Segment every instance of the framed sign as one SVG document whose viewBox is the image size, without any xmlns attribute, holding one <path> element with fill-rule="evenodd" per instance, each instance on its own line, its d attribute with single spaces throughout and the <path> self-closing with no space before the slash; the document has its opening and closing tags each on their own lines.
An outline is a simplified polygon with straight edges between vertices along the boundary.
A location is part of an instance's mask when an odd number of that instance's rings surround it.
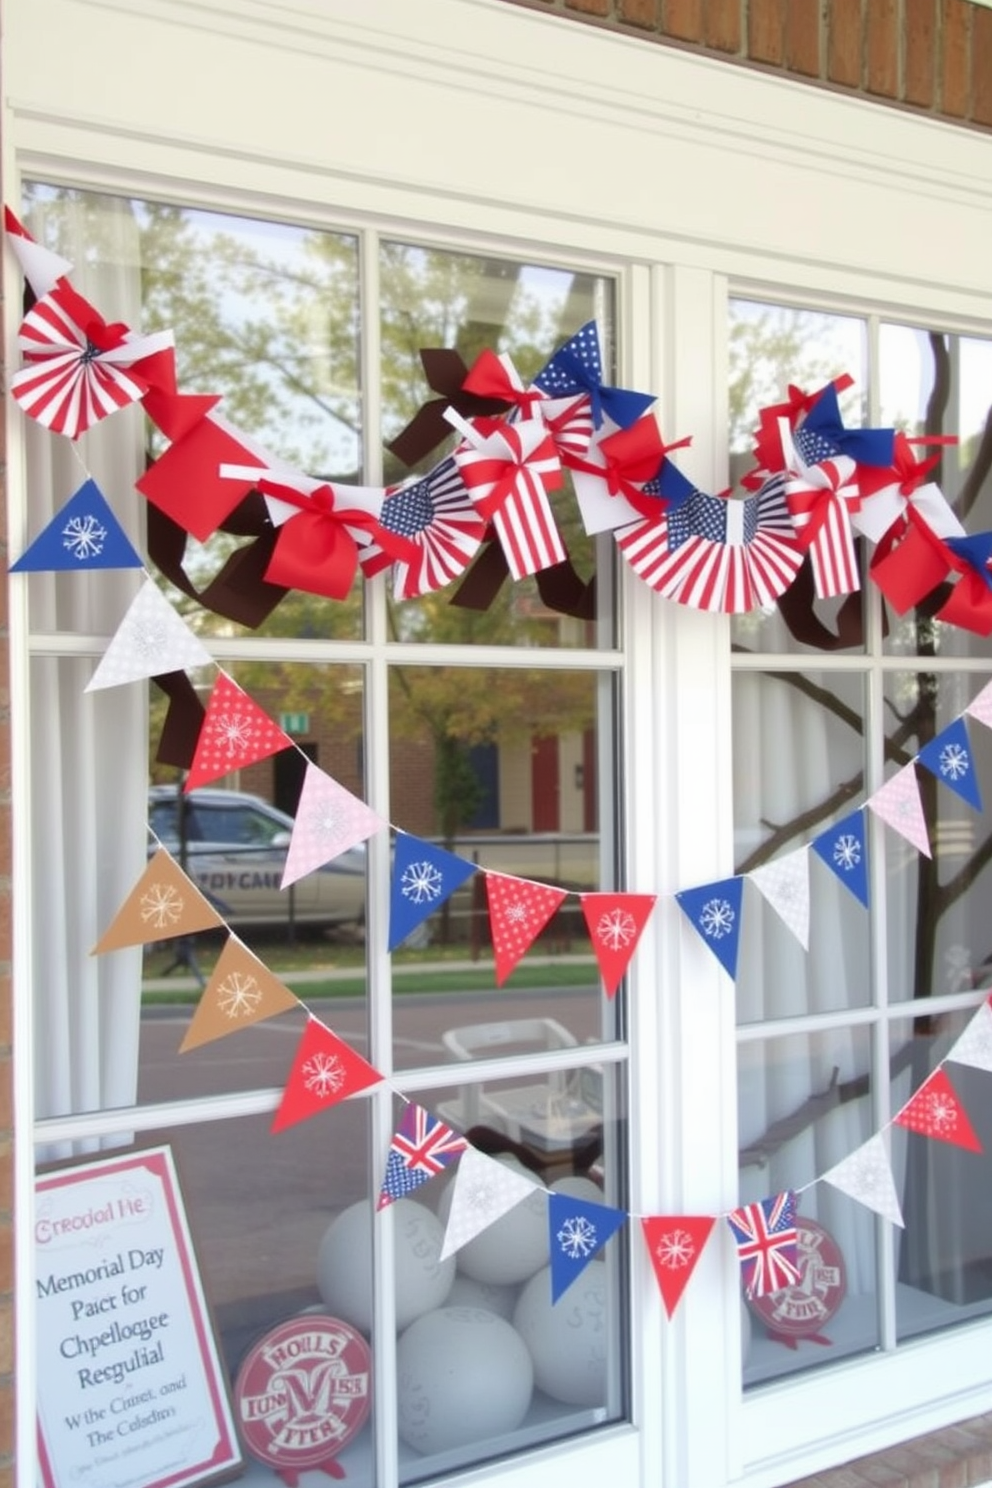
<svg viewBox="0 0 992 1488">
<path fill-rule="evenodd" d="M 35 1227 L 39 1461 L 43 1488 L 184 1488 L 237 1475 L 244 1465 L 228 1396 L 226 1377 L 208 1312 L 170 1149 L 166 1146 L 129 1152 L 62 1169 L 37 1177 Z"/>
</svg>

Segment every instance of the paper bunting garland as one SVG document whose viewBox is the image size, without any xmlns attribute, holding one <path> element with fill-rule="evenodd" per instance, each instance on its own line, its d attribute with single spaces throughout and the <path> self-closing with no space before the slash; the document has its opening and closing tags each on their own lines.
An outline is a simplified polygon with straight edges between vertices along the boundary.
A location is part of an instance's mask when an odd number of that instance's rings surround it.
<svg viewBox="0 0 992 1488">
<path fill-rule="evenodd" d="M 911 762 L 893 776 L 868 799 L 868 805 L 875 815 L 901 835 L 928 859 L 932 854 L 915 767 Z"/>
<path fill-rule="evenodd" d="M 164 848 L 160 848 L 154 855 L 111 923 L 90 953 L 99 954 L 139 944 L 149 944 L 223 925 L 222 918 Z"/>
<path fill-rule="evenodd" d="M 377 1207 L 381 1209 L 400 1198 L 405 1197 L 442 1171 L 466 1151 L 467 1145 L 465 1138 L 421 1106 L 411 1102 L 406 1107 L 401 1122 L 392 1139 Z"/>
<path fill-rule="evenodd" d="M 675 897 L 686 917 L 703 941 L 716 957 L 732 979 L 736 978 L 740 934 L 743 881 L 739 876 L 675 893 Z"/>
<path fill-rule="evenodd" d="M 142 560 L 130 542 L 95 481 L 87 479 L 10 568 L 10 572 L 75 571 L 86 569 L 125 569 L 142 567 Z"/>
<path fill-rule="evenodd" d="M 808 851 L 802 848 L 783 857 L 751 869 L 748 877 L 790 930 L 806 951 L 809 945 L 810 899 Z"/>
<path fill-rule="evenodd" d="M 959 717 L 920 750 L 917 761 L 977 811 L 983 810 L 967 728 L 963 718 Z"/>
<path fill-rule="evenodd" d="M 992 1072 L 992 1005 L 987 998 L 982 1004 L 947 1054 L 948 1061 Z"/>
<path fill-rule="evenodd" d="M 614 995 L 633 955 L 645 926 L 657 901 L 657 895 L 597 892 L 580 895 L 580 902 L 607 995 Z"/>
<path fill-rule="evenodd" d="M 932 1139 L 946 1142 L 976 1153 L 982 1153 L 982 1146 L 954 1089 L 946 1072 L 939 1066 L 919 1088 L 894 1118 L 895 1124 Z"/>
<path fill-rule="evenodd" d="M 392 951 L 399 945 L 464 882 L 476 871 L 475 865 L 438 846 L 406 833 L 398 832 L 395 840 L 388 949 Z"/>
<path fill-rule="evenodd" d="M 728 1223 L 737 1245 L 742 1277 L 748 1298 L 760 1297 L 800 1282 L 798 1264 L 798 1239 L 796 1225 L 796 1194 L 788 1190 L 768 1198 L 740 1207 L 727 1216 Z"/>
<path fill-rule="evenodd" d="M 992 682 L 988 682 L 980 691 L 965 710 L 966 714 L 974 718 L 988 728 L 992 728 Z"/>
<path fill-rule="evenodd" d="M 657 1216 L 641 1218 L 644 1237 L 667 1314 L 671 1319 L 715 1224 L 714 1216 Z"/>
<path fill-rule="evenodd" d="M 551 1190 L 548 1201 L 549 1239 L 550 1244 L 552 1303 L 556 1302 L 627 1219 L 626 1213 L 614 1208 Z"/>
<path fill-rule="evenodd" d="M 811 847 L 836 876 L 864 906 L 868 907 L 869 895 L 867 864 L 867 844 L 865 814 L 863 808 L 848 815 L 813 839 Z"/>
<path fill-rule="evenodd" d="M 485 872 L 485 879 L 495 962 L 495 977 L 498 986 L 502 984 L 525 954 L 567 895 L 567 891 L 507 875 Z"/>
<path fill-rule="evenodd" d="M 308 763 L 300 796 L 281 886 L 285 888 L 372 836 L 386 824 L 364 803 L 313 764 Z"/>
<path fill-rule="evenodd" d="M 905 1227 L 883 1136 L 878 1132 L 861 1146 L 822 1175 L 822 1180 L 848 1195 L 899 1227 Z"/>
<path fill-rule="evenodd" d="M 451 1193 L 451 1203 L 440 1256 L 442 1261 L 456 1252 L 518 1204 L 541 1191 L 536 1181 L 468 1145 L 459 1161 Z"/>
<path fill-rule="evenodd" d="M 196 748 L 184 788 L 188 791 L 281 751 L 293 742 L 255 702 L 225 674 L 220 673 L 212 690 Z"/>
<path fill-rule="evenodd" d="M 383 1077 L 347 1044 L 317 1020 L 311 1016 L 300 1040 L 271 1129 L 274 1133 L 306 1120 L 358 1092 L 380 1082 Z"/>
<path fill-rule="evenodd" d="M 147 578 L 135 597 L 85 689 L 89 692 L 108 688 L 166 673 L 212 664 L 211 656 L 151 578 Z"/>
<path fill-rule="evenodd" d="M 198 1003 L 179 1049 L 183 1053 L 299 1006 L 299 999 L 256 957 L 234 935 L 230 934 Z"/>
</svg>

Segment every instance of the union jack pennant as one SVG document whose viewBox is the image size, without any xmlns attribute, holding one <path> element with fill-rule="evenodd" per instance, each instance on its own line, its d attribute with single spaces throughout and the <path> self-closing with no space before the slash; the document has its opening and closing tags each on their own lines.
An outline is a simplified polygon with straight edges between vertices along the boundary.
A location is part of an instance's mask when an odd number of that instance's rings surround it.
<svg viewBox="0 0 992 1488">
<path fill-rule="evenodd" d="M 736 1242 L 746 1294 L 749 1299 L 775 1292 L 799 1282 L 796 1212 L 797 1198 L 793 1191 L 787 1190 L 774 1196 L 736 1209 L 726 1217 Z"/>
<path fill-rule="evenodd" d="M 386 1170 L 377 1204 L 380 1210 L 396 1200 L 409 1194 L 440 1172 L 464 1152 L 468 1144 L 463 1137 L 419 1105 L 410 1102 L 391 1141 Z"/>
</svg>

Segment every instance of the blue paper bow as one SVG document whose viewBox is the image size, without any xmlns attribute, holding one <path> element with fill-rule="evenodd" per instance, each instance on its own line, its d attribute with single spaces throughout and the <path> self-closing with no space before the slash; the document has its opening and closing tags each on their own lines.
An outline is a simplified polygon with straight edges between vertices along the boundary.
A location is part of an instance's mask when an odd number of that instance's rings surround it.
<svg viewBox="0 0 992 1488">
<path fill-rule="evenodd" d="M 600 346 L 595 322 L 589 321 L 557 351 L 534 379 L 533 386 L 554 398 L 583 394 L 590 397 L 594 425 L 598 430 L 606 414 L 620 428 L 630 427 L 655 401 L 654 395 L 603 385 Z"/>
</svg>

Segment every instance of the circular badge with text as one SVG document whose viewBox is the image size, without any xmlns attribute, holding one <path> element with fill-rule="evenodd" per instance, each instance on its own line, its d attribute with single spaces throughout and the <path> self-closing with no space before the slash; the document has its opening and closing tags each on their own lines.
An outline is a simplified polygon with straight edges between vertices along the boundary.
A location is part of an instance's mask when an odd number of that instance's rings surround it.
<svg viewBox="0 0 992 1488">
<path fill-rule="evenodd" d="M 838 1310 L 846 1294 L 846 1278 L 843 1258 L 840 1248 L 827 1230 L 815 1221 L 800 1215 L 796 1218 L 799 1280 L 792 1285 L 770 1294 L 749 1299 L 748 1305 L 774 1335 L 784 1335 L 790 1338 L 815 1338 Z"/>
<path fill-rule="evenodd" d="M 364 1424 L 370 1409 L 371 1354 L 366 1340 L 347 1323 L 317 1312 L 290 1319 L 271 1330 L 255 1343 L 242 1362 L 234 1386 L 236 1412 L 245 1446 L 259 1461 L 278 1469 L 299 1469 L 327 1465 Z"/>
</svg>

